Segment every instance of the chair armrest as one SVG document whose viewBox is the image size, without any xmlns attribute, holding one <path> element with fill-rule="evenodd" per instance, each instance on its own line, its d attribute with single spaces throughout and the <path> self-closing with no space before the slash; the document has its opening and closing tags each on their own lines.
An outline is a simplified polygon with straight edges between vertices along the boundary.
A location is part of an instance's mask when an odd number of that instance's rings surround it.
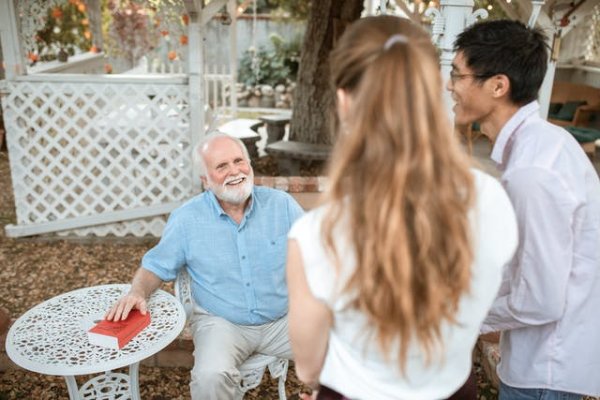
<svg viewBox="0 0 600 400">
<path fill-rule="evenodd" d="M 580 105 L 576 110 L 573 120 L 572 125 L 575 126 L 581 126 L 585 127 L 589 125 L 592 114 L 596 113 L 600 113 L 600 105 Z"/>
<path fill-rule="evenodd" d="M 595 104 L 589 105 L 591 104 L 586 104 L 578 107 L 578 109 L 580 109 L 584 111 L 600 111 L 600 104 Z"/>
<path fill-rule="evenodd" d="M 566 121 L 557 119 L 549 118 L 548 117 L 548 122 L 553 123 L 551 124 L 557 125 L 563 127 L 571 126 L 573 125 L 573 121 Z"/>
</svg>

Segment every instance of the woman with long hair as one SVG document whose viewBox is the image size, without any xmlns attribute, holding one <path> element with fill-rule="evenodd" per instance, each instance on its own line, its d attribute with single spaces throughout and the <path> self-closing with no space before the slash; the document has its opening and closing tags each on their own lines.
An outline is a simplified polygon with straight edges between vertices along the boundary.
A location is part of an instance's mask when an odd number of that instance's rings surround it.
<svg viewBox="0 0 600 400">
<path fill-rule="evenodd" d="M 335 115 L 337 139 L 330 163 L 328 187 L 325 204 L 299 219 L 290 232 L 288 249 L 289 329 L 298 377 L 316 390 L 321 384 L 321 397 L 361 399 L 447 399 L 459 390 L 471 372 L 471 354 L 481 324 L 500 286 L 502 266 L 510 260 L 518 243 L 515 217 L 507 195 L 495 179 L 470 167 L 470 162 L 455 136 L 442 100 L 443 85 L 437 54 L 427 33 L 406 19 L 388 16 L 362 18 L 347 29 L 331 55 L 330 69 L 337 102 Z"/>
</svg>

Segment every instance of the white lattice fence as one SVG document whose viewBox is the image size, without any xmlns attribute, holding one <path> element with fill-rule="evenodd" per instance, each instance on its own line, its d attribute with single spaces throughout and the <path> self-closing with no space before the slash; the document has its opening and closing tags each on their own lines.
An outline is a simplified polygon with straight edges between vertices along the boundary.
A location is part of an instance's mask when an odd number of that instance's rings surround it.
<svg viewBox="0 0 600 400">
<path fill-rule="evenodd" d="M 26 77 L 6 83 L 7 93 L 2 97 L 17 215 L 17 226 L 7 226 L 7 234 L 15 236 L 57 231 L 67 234 L 88 235 L 160 235 L 164 224 L 164 215 L 192 194 L 188 94 L 187 81 L 183 78 L 154 77 L 140 78 L 39 75 Z"/>
<path fill-rule="evenodd" d="M 600 63 L 600 3 L 593 8 L 592 12 L 584 16 L 582 21 L 575 26 L 563 39 L 561 44 L 559 61 L 563 63 L 568 63 L 579 64 L 583 63 L 596 64 Z"/>
<path fill-rule="evenodd" d="M 232 73 L 224 66 L 207 65 L 205 67 L 204 81 L 205 80 L 204 90 L 205 90 L 204 96 L 205 101 L 219 118 L 223 118 L 234 117 L 236 105 L 233 96 L 236 96 L 235 85 Z"/>
<path fill-rule="evenodd" d="M 600 65 L 600 3 L 594 7 L 592 14 L 587 17 L 589 19 L 590 23 L 589 37 L 587 41 L 585 59 L 586 61 L 595 63 Z"/>
</svg>

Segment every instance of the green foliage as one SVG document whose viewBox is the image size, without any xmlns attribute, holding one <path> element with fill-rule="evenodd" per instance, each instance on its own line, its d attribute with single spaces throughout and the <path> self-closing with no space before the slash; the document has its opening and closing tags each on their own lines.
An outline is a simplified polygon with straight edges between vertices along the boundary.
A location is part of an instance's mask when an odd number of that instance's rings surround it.
<svg viewBox="0 0 600 400">
<path fill-rule="evenodd" d="M 475 0 L 475 9 L 484 8 L 488 11 L 489 15 L 488 19 L 491 20 L 500 19 L 504 19 L 508 18 L 507 14 L 504 11 L 500 5 L 499 5 L 497 0 Z M 507 5 L 511 7 L 511 4 Z M 491 5 L 491 10 L 490 8 Z"/>
<path fill-rule="evenodd" d="M 256 0 L 257 13 L 260 14 L 282 15 L 297 20 L 306 20 L 310 8 L 311 0 Z M 243 13 L 252 15 L 254 11 L 252 4 Z"/>
<path fill-rule="evenodd" d="M 258 48 L 256 52 L 252 49 L 246 51 L 240 61 L 240 65 L 238 73 L 238 81 L 250 86 L 265 84 L 273 86 L 286 83 L 288 80 L 295 81 L 298 70 L 299 56 L 301 44 L 300 38 L 296 38 L 290 42 L 286 42 L 282 37 L 276 34 L 271 34 L 270 39 L 273 47 L 269 50 L 262 46 Z"/>
</svg>

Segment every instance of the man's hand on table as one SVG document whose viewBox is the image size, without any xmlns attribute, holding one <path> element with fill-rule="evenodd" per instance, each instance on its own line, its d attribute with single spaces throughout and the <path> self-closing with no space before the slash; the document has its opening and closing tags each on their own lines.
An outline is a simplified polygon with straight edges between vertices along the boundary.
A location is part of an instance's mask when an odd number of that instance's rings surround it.
<svg viewBox="0 0 600 400">
<path fill-rule="evenodd" d="M 128 317 L 129 313 L 132 309 L 140 309 L 141 314 L 145 315 L 147 311 L 147 302 L 145 297 L 134 291 L 130 291 L 129 293 L 118 300 L 107 313 L 105 316 L 105 320 L 113 320 L 115 321 L 124 320 Z"/>
</svg>

